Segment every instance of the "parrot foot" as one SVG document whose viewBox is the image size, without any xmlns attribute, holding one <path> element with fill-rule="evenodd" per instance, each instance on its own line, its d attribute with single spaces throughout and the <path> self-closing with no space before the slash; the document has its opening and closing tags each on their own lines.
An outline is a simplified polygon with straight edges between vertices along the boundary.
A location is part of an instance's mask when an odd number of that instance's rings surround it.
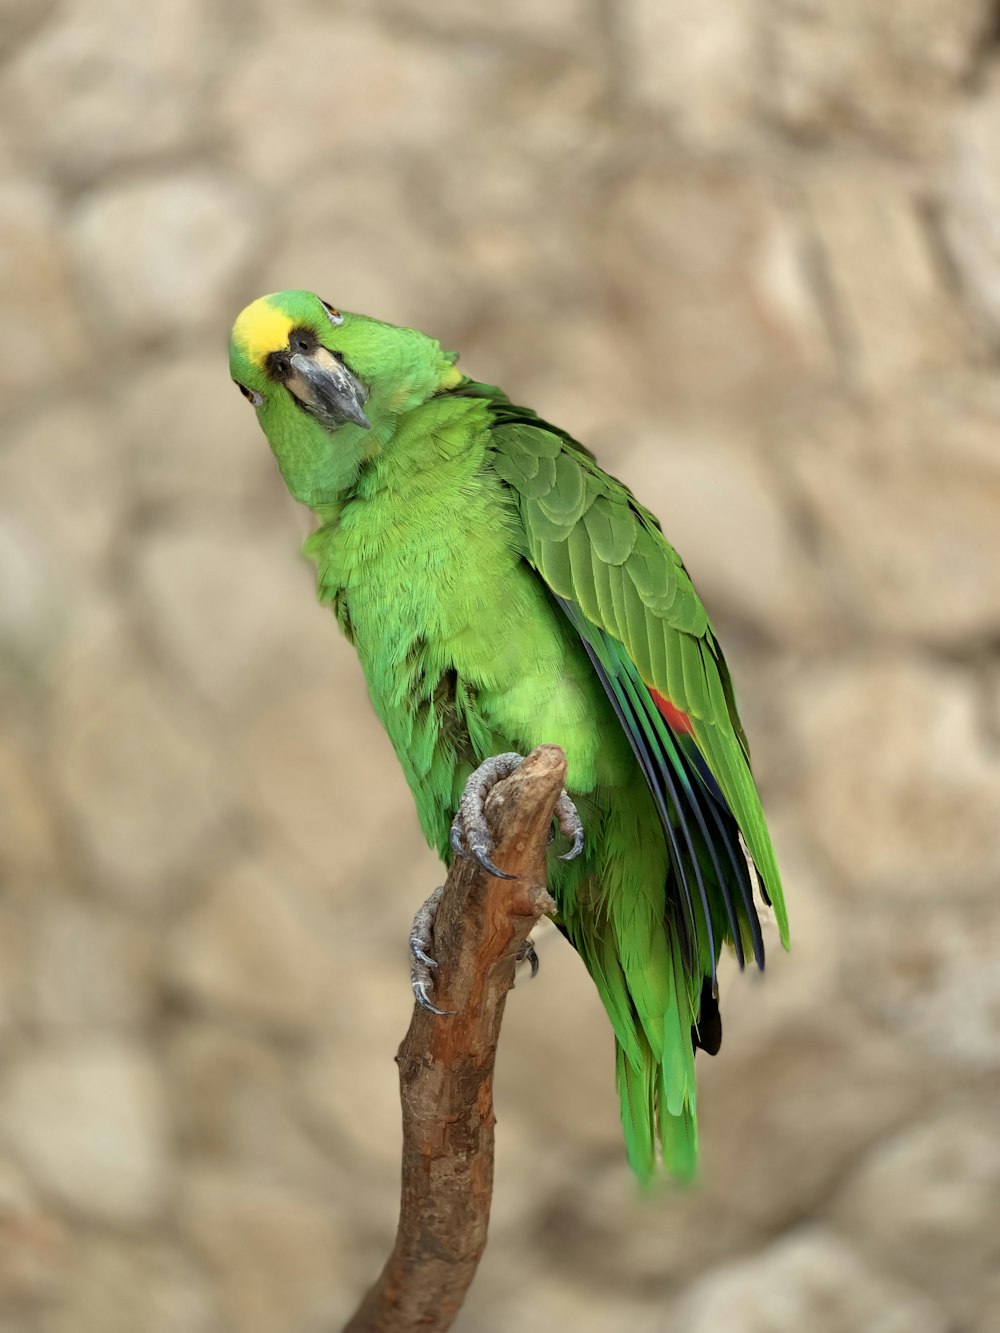
<svg viewBox="0 0 1000 1333">
<path fill-rule="evenodd" d="M 490 858 L 493 846 L 484 813 L 485 802 L 491 788 L 512 774 L 523 762 L 523 756 L 509 751 L 486 760 L 472 773 L 466 784 L 450 833 L 450 844 L 458 856 L 472 856 L 487 872 L 499 878 L 509 879 L 515 877 L 496 867 Z M 571 848 L 559 858 L 567 861 L 579 856 L 584 844 L 583 825 L 573 802 L 563 789 L 555 807 L 554 816 L 560 832 L 572 839 Z"/>
<path fill-rule="evenodd" d="M 555 806 L 555 819 L 561 833 L 572 840 L 568 851 L 560 855 L 562 861 L 571 861 L 580 855 L 584 846 L 584 832 L 583 825 L 575 805 L 564 789 Z"/>
<path fill-rule="evenodd" d="M 525 940 L 517 957 L 517 963 L 529 962 L 531 970 L 531 978 L 533 979 L 537 976 L 539 969 L 539 958 L 532 940 L 529 938 Z"/>
<path fill-rule="evenodd" d="M 428 1012 L 440 1016 L 446 1016 L 454 1012 L 440 1009 L 433 1004 L 430 997 L 434 987 L 433 973 L 439 965 L 429 952 L 432 945 L 432 935 L 434 922 L 444 886 L 439 886 L 420 907 L 414 917 L 409 940 L 411 960 L 411 986 L 417 1003 Z"/>
</svg>

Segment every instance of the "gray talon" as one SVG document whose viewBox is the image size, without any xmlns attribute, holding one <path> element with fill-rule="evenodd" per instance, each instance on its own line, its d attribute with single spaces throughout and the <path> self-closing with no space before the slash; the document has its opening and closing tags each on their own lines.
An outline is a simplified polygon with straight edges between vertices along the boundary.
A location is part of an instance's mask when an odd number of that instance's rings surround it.
<svg viewBox="0 0 1000 1333">
<path fill-rule="evenodd" d="M 583 849 L 584 843 L 584 832 L 581 820 L 574 804 L 564 790 L 557 801 L 554 814 L 560 829 L 563 834 L 572 838 L 572 844 L 569 850 L 558 858 L 564 861 L 569 861 L 579 856 Z"/>
<path fill-rule="evenodd" d="M 437 961 L 426 953 L 422 947 L 418 939 L 411 937 L 410 942 L 410 950 L 412 958 L 432 970 L 436 970 L 438 966 Z"/>
<path fill-rule="evenodd" d="M 532 940 L 529 937 L 523 944 L 517 958 L 517 962 L 529 962 L 531 970 L 531 978 L 533 979 L 537 976 L 539 969 L 539 961 L 537 953 Z"/>
<path fill-rule="evenodd" d="M 582 826 L 574 833 L 572 846 L 567 852 L 560 855 L 559 859 L 566 861 L 571 861 L 580 855 L 584 846 L 584 836 Z"/>
<path fill-rule="evenodd" d="M 452 823 L 450 834 L 450 845 L 457 855 L 464 856 L 472 855 L 483 869 L 495 877 L 503 879 L 513 879 L 517 877 L 499 869 L 491 859 L 493 843 L 484 815 L 485 801 L 492 787 L 512 774 L 524 760 L 521 755 L 511 752 L 488 758 L 470 775 L 460 799 L 459 809 Z"/>
<path fill-rule="evenodd" d="M 453 851 L 460 856 L 472 855 L 487 872 L 501 879 L 517 878 L 498 868 L 491 859 L 492 841 L 484 816 L 484 805 L 490 789 L 515 771 L 523 761 L 523 757 L 510 751 L 485 761 L 469 777 L 462 795 L 459 808 L 451 827 L 449 840 Z M 562 834 L 572 839 L 571 848 L 559 858 L 568 862 L 579 856 L 584 846 L 584 830 L 575 805 L 564 790 L 557 801 L 554 812 L 555 823 Z M 547 841 L 552 842 L 556 832 L 551 829 Z"/>
<path fill-rule="evenodd" d="M 423 981 L 413 980 L 412 987 L 416 1002 L 425 1010 L 437 1016 L 451 1016 L 455 1012 L 441 1009 L 432 1004 L 428 996 L 426 985 Z"/>
<path fill-rule="evenodd" d="M 517 876 L 503 871 L 495 865 L 482 847 L 477 846 L 472 849 L 474 858 L 483 869 L 493 876 L 501 879 L 510 880 L 517 878 Z"/>
<path fill-rule="evenodd" d="M 429 999 L 434 987 L 433 973 L 438 967 L 437 961 L 431 956 L 433 926 L 443 889 L 442 885 L 437 888 L 421 906 L 415 915 L 409 941 L 411 960 L 411 986 L 417 1003 L 427 1011 L 439 1016 L 446 1016 L 454 1012 L 438 1008 Z"/>
</svg>

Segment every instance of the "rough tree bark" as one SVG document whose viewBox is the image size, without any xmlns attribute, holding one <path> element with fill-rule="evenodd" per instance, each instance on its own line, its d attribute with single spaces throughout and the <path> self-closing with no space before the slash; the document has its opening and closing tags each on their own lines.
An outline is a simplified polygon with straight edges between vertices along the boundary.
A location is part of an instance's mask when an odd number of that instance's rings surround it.
<svg viewBox="0 0 1000 1333">
<path fill-rule="evenodd" d="M 555 804 L 565 781 L 566 761 L 559 746 L 537 747 L 516 772 L 493 788 L 484 807 L 495 845 L 494 863 L 518 878 L 504 881 L 488 875 L 473 859 L 456 859 L 448 875 L 434 928 L 435 982 L 434 1003 L 454 1014 L 438 1018 L 417 1005 L 396 1059 L 399 1066 L 403 1122 L 401 1207 L 395 1246 L 380 1276 L 343 1333 L 434 1333 L 451 1327 L 485 1248 L 493 1182 L 494 1152 L 493 1075 L 496 1051 L 506 996 L 513 983 L 517 956 L 537 920 L 554 906 L 546 888 L 546 846 Z"/>
</svg>

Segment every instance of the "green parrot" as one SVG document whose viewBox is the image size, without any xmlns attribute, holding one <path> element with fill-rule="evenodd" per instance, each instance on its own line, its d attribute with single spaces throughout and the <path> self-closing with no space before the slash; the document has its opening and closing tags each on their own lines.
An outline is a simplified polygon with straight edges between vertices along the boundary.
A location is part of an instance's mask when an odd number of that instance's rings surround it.
<svg viewBox="0 0 1000 1333">
<path fill-rule="evenodd" d="M 691 1176 L 697 1161 L 695 1048 L 714 1054 L 722 1043 L 716 968 L 723 944 L 763 968 L 764 952 L 756 896 L 773 908 L 784 947 L 789 937 L 780 880 L 722 650 L 685 568 L 652 514 L 568 434 L 456 369 L 456 357 L 423 333 L 338 309 L 305 290 L 260 297 L 238 315 L 231 337 L 231 374 L 254 408 L 289 490 L 319 521 L 303 549 L 316 566 L 318 593 L 358 652 L 371 700 L 404 769 L 424 834 L 447 864 L 455 854 L 472 854 L 496 874 L 481 806 L 488 787 L 538 744 L 555 741 L 567 754 L 567 792 L 556 814 L 573 847 L 551 858 L 550 879 L 559 928 L 579 952 L 599 992 L 614 1031 L 617 1085 L 628 1160 L 641 1181 L 649 1181 L 659 1161 L 679 1177 Z M 433 1010 L 429 909 L 411 941 L 416 999 Z"/>
</svg>

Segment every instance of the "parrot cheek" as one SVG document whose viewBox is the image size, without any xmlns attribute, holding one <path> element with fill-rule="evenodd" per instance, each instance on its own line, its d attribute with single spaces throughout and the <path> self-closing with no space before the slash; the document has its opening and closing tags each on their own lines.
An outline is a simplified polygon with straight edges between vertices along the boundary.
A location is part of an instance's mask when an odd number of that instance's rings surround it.
<svg viewBox="0 0 1000 1333">
<path fill-rule="evenodd" d="M 277 429 L 266 432 L 274 454 L 288 490 L 296 500 L 313 508 L 331 503 L 341 491 L 353 483 L 365 457 L 367 434 L 359 429 L 331 430 L 322 423 L 317 415 L 305 409 L 291 409 L 294 422 L 286 415 Z"/>
</svg>

